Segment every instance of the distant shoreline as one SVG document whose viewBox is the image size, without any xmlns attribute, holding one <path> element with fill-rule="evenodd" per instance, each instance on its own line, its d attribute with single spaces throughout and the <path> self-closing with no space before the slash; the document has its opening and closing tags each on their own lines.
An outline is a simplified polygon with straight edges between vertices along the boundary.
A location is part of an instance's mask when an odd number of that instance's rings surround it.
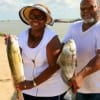
<svg viewBox="0 0 100 100">
<path fill-rule="evenodd" d="M 5 33 L 1 33 L 0 31 L 0 36 L 4 37 L 3 36 L 5 35 Z"/>
<path fill-rule="evenodd" d="M 62 18 L 61 20 L 60 18 L 56 19 L 54 18 L 55 23 L 56 22 L 60 22 L 59 21 L 63 23 L 64 22 L 65 23 L 66 22 L 75 21 L 82 20 L 79 18 L 67 19 L 63 18 L 65 19 Z M 10 19 L 6 19 L 8 20 L 0 20 L 0 22 L 4 22 L 17 21 L 22 21 L 20 19 L 16 19 L 12 20 Z"/>
<path fill-rule="evenodd" d="M 11 20 L 7 19 L 9 20 L 0 20 L 0 22 L 5 22 L 16 21 L 20 21 L 20 19 L 18 20 L 19 19 L 13 20 Z"/>
</svg>

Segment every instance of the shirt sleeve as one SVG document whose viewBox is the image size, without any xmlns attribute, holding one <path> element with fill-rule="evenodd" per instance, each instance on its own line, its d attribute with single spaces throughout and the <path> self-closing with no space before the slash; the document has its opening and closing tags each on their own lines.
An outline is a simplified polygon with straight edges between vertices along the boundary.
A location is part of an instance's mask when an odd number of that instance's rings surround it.
<svg viewBox="0 0 100 100">
<path fill-rule="evenodd" d="M 21 35 L 20 34 L 18 37 L 18 42 L 20 47 L 22 48 L 22 42 L 23 44 L 22 39 Z"/>
<path fill-rule="evenodd" d="M 28 34 L 28 30 L 26 30 L 24 31 L 18 35 L 18 42 L 20 47 L 23 48 L 23 47 L 26 42 L 26 41 Z"/>
<path fill-rule="evenodd" d="M 96 37 L 96 48 L 97 50 L 100 49 L 100 34 L 97 34 Z"/>
</svg>

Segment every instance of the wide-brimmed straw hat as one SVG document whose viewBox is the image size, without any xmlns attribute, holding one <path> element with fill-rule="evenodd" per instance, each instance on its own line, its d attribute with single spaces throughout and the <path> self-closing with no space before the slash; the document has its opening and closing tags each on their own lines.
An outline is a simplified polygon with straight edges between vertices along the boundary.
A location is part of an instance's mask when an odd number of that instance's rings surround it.
<svg viewBox="0 0 100 100">
<path fill-rule="evenodd" d="M 46 24 L 50 24 L 52 21 L 51 13 L 47 7 L 42 4 L 36 4 L 32 6 L 26 6 L 20 9 L 19 14 L 19 15 L 21 19 L 25 24 L 29 25 L 29 19 L 30 21 L 29 14 L 32 9 L 37 9 L 45 13 L 47 18 L 46 23 Z"/>
</svg>

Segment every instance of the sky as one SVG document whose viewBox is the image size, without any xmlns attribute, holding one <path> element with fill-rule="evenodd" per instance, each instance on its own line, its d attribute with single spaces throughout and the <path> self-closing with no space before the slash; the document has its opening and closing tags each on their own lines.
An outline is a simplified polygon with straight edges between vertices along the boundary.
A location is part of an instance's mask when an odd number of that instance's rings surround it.
<svg viewBox="0 0 100 100">
<path fill-rule="evenodd" d="M 37 3 L 41 3 L 47 5 L 50 10 L 52 14 L 52 17 L 55 19 L 69 19 L 76 18 L 80 18 L 80 11 L 79 7 L 80 3 L 80 0 L 0 0 L 0 20 L 15 20 L 19 19 L 18 11 L 19 13 L 19 11 L 22 7 L 32 5 Z"/>
</svg>

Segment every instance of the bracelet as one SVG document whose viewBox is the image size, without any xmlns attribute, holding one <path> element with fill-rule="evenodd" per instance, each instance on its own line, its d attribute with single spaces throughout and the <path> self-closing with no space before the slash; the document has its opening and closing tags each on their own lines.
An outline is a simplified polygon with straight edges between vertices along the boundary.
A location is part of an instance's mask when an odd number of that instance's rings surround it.
<svg viewBox="0 0 100 100">
<path fill-rule="evenodd" d="M 36 87 L 36 83 L 33 79 L 33 86 Z"/>
</svg>

